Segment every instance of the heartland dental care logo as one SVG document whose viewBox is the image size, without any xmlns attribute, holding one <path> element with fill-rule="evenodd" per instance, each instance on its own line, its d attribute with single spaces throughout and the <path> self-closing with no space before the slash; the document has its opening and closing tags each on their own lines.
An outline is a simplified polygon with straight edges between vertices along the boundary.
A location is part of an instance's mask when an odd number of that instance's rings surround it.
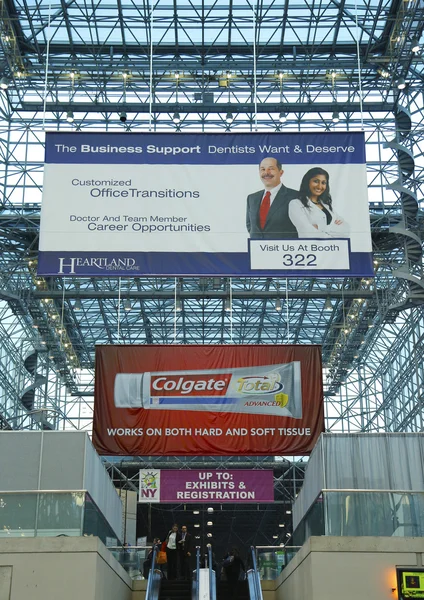
<svg viewBox="0 0 424 600">
<path fill-rule="evenodd" d="M 88 258 L 74 257 L 64 258 L 66 257 L 59 257 L 59 267 L 58 274 L 76 274 L 78 269 L 95 268 L 106 271 L 132 271 L 139 270 L 139 266 L 136 264 L 136 260 L 132 258 L 127 258 L 111 259 L 107 257 Z"/>
</svg>

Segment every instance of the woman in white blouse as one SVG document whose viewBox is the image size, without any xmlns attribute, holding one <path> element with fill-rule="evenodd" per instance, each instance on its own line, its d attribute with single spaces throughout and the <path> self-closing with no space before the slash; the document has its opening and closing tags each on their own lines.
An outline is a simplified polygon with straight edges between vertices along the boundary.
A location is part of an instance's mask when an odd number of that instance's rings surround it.
<svg viewBox="0 0 424 600">
<path fill-rule="evenodd" d="M 318 166 L 309 170 L 304 176 L 302 180 L 299 192 L 299 199 L 292 200 L 289 204 L 289 218 L 295 226 L 297 230 L 299 238 L 324 238 L 322 237 L 343 238 L 348 237 L 349 231 L 349 226 L 344 219 L 333 210 L 329 182 L 329 176 L 328 172 Z"/>
</svg>

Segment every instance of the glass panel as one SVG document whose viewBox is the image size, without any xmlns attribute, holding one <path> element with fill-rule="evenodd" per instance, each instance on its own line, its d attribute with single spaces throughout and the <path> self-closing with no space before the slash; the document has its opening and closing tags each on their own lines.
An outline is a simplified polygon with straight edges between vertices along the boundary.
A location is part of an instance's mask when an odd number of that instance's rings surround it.
<svg viewBox="0 0 424 600">
<path fill-rule="evenodd" d="M 84 492 L 75 492 L 77 493 L 61 494 L 50 493 L 44 494 L 39 494 L 39 501 L 37 527 L 36 535 L 40 537 L 47 536 L 82 536 L 82 513 L 84 506 Z"/>
<path fill-rule="evenodd" d="M 343 536 L 383 536 L 420 537 L 424 535 L 424 494 L 414 493 L 374 492 L 325 492 L 325 496 L 327 523 L 326 528 L 326 535 Z"/>
<path fill-rule="evenodd" d="M 93 501 L 89 494 L 86 494 L 83 527 L 83 535 L 91 535 L 99 537 L 104 544 L 109 547 L 118 545 L 120 541 L 116 537 L 116 535 L 102 514 L 97 506 Z"/>
<path fill-rule="evenodd" d="M 315 501 L 313 505 L 299 524 L 293 534 L 293 544 L 296 546 L 300 546 L 311 536 L 321 536 L 326 534 L 324 516 L 324 506 L 323 497 L 320 495 Z"/>
<path fill-rule="evenodd" d="M 0 537 L 34 537 L 35 533 L 36 512 L 37 494 L 5 494 L 0 496 Z"/>
<path fill-rule="evenodd" d="M 259 574 L 261 580 L 273 580 L 277 578 L 281 572 L 299 550 L 301 546 L 287 546 L 285 547 L 278 546 L 274 547 L 267 547 L 263 549 L 257 548 L 257 562 Z"/>
</svg>

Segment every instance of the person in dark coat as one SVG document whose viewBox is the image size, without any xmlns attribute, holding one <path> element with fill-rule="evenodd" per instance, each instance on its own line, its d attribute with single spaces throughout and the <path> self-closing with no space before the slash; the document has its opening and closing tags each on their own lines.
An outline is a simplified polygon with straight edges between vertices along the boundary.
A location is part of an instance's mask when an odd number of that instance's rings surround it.
<svg viewBox="0 0 424 600">
<path fill-rule="evenodd" d="M 228 585 L 229 593 L 232 598 L 237 598 L 237 585 L 240 578 L 242 572 L 245 572 L 245 566 L 240 556 L 237 548 L 233 547 L 230 552 L 228 552 L 223 561 L 223 567 L 225 575 Z"/>
<path fill-rule="evenodd" d="M 192 577 L 192 564 L 193 544 L 193 540 L 192 535 L 188 532 L 186 524 L 181 527 L 181 538 L 178 543 L 180 570 L 180 574 L 181 578 L 190 581 Z"/>
<path fill-rule="evenodd" d="M 289 217 L 289 202 L 299 197 L 299 192 L 286 186 L 280 181 L 284 172 L 280 161 L 273 157 L 265 157 L 259 165 L 259 175 L 264 187 L 257 192 L 250 194 L 247 199 L 246 216 L 246 227 L 251 239 L 297 239 L 298 235 L 296 228 Z"/>
<path fill-rule="evenodd" d="M 156 548 L 157 553 L 161 548 L 160 538 L 154 538 L 151 550 L 150 550 L 146 559 L 143 563 L 143 578 L 148 579 L 149 572 L 151 568 L 152 564 L 153 553 L 155 548 Z M 162 565 L 159 566 L 162 567 Z"/>
</svg>

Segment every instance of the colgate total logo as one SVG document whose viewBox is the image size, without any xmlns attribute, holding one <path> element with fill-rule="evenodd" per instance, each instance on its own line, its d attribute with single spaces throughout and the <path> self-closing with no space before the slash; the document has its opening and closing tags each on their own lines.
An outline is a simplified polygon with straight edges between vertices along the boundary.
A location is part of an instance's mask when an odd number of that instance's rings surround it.
<svg viewBox="0 0 424 600">
<path fill-rule="evenodd" d="M 278 373 L 270 373 L 270 374 L 259 376 L 250 376 L 239 378 L 237 381 L 237 392 L 245 394 L 255 394 L 253 395 L 273 393 L 283 390 L 284 386 L 280 381 L 280 377 Z"/>
</svg>

